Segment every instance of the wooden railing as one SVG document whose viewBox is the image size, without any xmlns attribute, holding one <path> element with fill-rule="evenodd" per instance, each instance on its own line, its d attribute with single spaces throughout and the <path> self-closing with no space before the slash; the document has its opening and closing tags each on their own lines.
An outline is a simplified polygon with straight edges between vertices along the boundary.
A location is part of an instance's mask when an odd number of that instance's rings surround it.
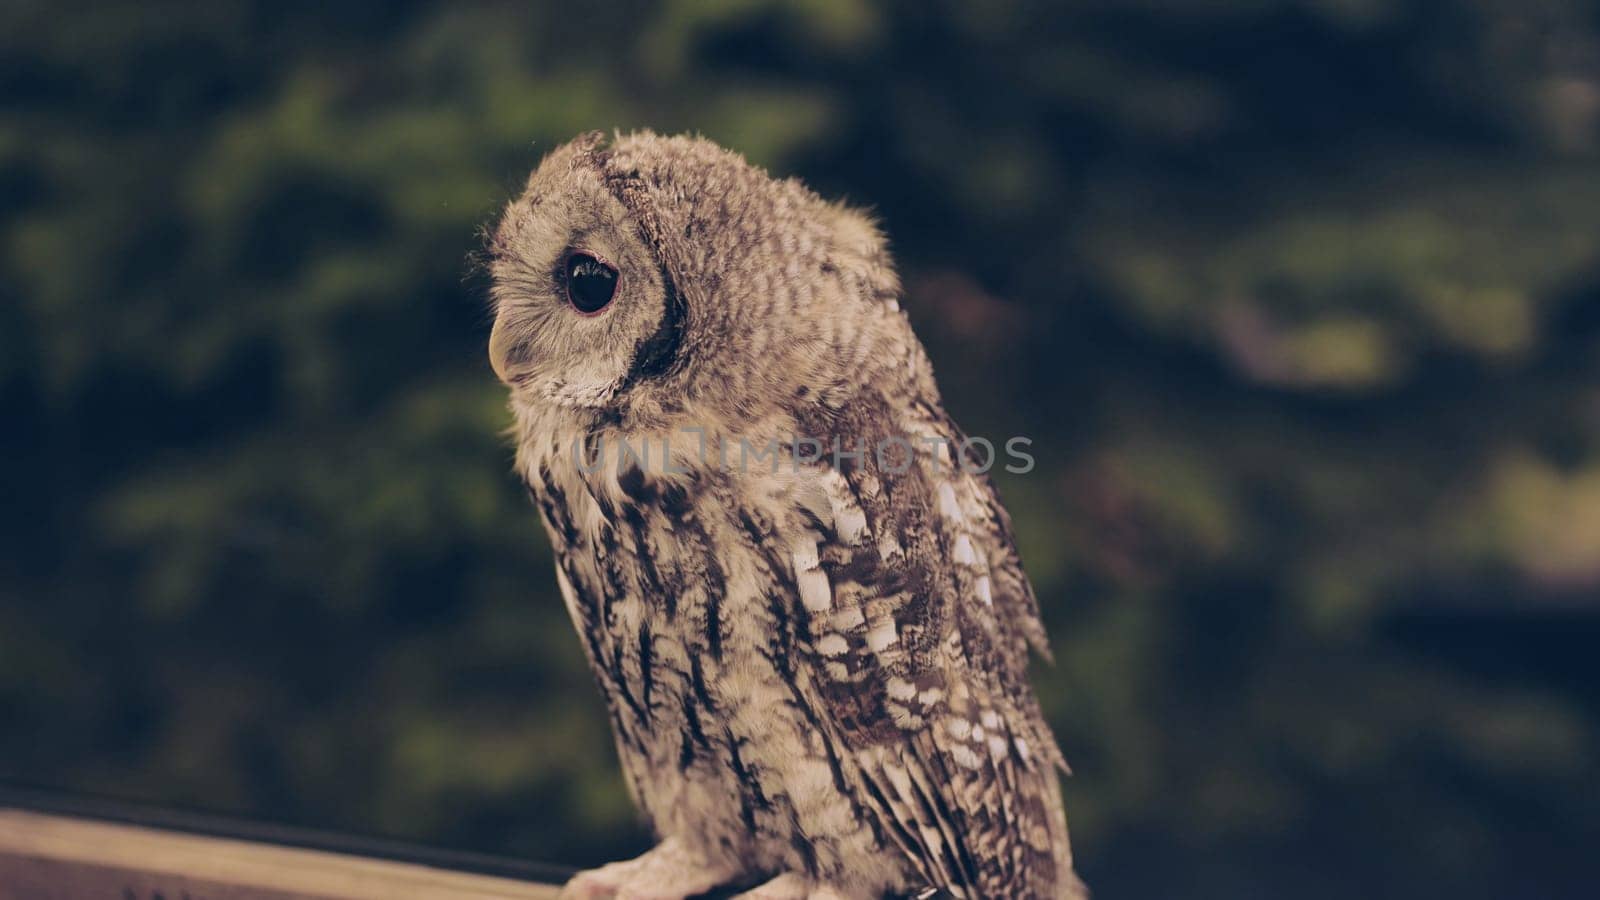
<svg viewBox="0 0 1600 900">
<path fill-rule="evenodd" d="M 554 898 L 564 871 L 505 860 L 233 822 L 0 790 L 0 897 L 4 900 L 294 900 L 361 900 L 501 898 Z"/>
</svg>

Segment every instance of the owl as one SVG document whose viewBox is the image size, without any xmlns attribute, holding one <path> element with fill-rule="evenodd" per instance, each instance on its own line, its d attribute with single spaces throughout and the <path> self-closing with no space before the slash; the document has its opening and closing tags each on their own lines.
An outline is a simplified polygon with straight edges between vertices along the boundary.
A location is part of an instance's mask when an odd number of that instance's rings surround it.
<svg viewBox="0 0 1600 900">
<path fill-rule="evenodd" d="M 553 543 L 558 586 L 605 699 L 630 795 L 661 840 L 641 857 L 578 874 L 563 896 L 591 898 L 683 898 L 722 888 L 749 898 L 1082 898 L 1073 869 L 1059 779 L 1066 766 L 1025 677 L 1030 650 L 1048 653 L 1035 598 L 1015 552 L 1010 523 L 965 437 L 943 408 L 928 359 L 900 306 L 901 288 L 880 231 L 867 216 L 765 172 L 703 138 L 588 134 L 548 153 L 487 237 L 494 320 L 488 355 L 510 394 L 516 464 Z"/>
</svg>

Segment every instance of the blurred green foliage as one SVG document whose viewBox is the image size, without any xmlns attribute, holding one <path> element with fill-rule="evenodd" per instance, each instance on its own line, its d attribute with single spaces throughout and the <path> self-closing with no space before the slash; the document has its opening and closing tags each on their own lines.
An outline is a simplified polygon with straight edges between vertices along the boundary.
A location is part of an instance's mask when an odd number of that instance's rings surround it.
<svg viewBox="0 0 1600 900">
<path fill-rule="evenodd" d="M 957 417 L 975 434 L 1032 436 L 1039 470 L 1001 481 L 1058 650 L 1036 680 L 1078 774 L 1067 786 L 1085 876 L 1107 897 L 1592 896 L 1600 697 L 1600 24 L 1591 5 L 1560 0 L 1234 0 L 947 3 L 745 0 L 704 3 L 50 3 L 8 0 L 0 14 L 0 777 L 581 864 L 637 850 L 645 840 L 620 786 L 600 706 L 557 598 L 544 536 L 509 472 L 503 394 L 486 367 L 483 287 L 466 264 L 478 231 L 546 149 L 588 127 L 700 132 L 881 214 L 903 264 L 911 309 Z"/>
</svg>

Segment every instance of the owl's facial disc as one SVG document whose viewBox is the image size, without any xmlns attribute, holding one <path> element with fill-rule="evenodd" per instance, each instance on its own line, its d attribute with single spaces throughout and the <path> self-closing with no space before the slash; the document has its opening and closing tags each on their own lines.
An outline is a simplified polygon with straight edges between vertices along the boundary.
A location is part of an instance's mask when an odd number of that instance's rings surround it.
<svg viewBox="0 0 1600 900">
<path fill-rule="evenodd" d="M 556 279 L 563 295 L 574 314 L 585 317 L 601 316 L 610 308 L 619 291 L 620 274 L 615 267 L 592 253 L 574 250 L 566 254 Z M 520 352 L 528 346 L 515 338 L 509 323 L 513 317 L 497 315 L 488 348 L 491 364 L 497 376 L 508 384 L 515 384 L 514 367 Z"/>
<path fill-rule="evenodd" d="M 495 321 L 488 352 L 495 372 L 522 401 L 592 411 L 619 406 L 641 378 L 660 366 L 678 331 L 663 326 L 682 310 L 671 281 L 642 230 L 634 210 L 623 203 L 613 177 L 583 144 L 576 142 L 551 153 L 534 173 L 524 194 L 510 205 L 490 241 Z"/>
<path fill-rule="evenodd" d="M 545 247 L 496 262 L 497 309 L 488 352 L 496 374 L 513 389 L 564 406 L 592 408 L 608 404 L 625 384 L 632 349 L 648 332 L 652 309 L 660 309 L 650 278 L 637 274 L 638 254 L 610 234 L 596 230 L 569 238 L 555 251 Z"/>
</svg>

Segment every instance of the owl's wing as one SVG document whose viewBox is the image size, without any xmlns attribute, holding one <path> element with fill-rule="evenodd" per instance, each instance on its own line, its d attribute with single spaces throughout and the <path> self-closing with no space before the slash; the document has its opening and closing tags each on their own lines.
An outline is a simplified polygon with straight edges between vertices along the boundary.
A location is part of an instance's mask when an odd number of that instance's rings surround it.
<svg viewBox="0 0 1600 900">
<path fill-rule="evenodd" d="M 1030 646 L 1044 651 L 1045 639 L 1033 593 L 1016 556 L 1008 520 L 985 476 L 960 469 L 954 458 L 964 437 L 938 406 L 925 402 L 898 416 L 860 404 L 834 414 L 827 424 L 843 445 L 869 447 L 860 457 L 824 456 L 809 498 L 799 500 L 804 526 L 783 537 L 788 559 L 774 562 L 793 576 L 799 653 L 808 672 L 818 720 L 842 746 L 862 779 L 867 809 L 883 837 L 914 859 L 931 884 L 965 896 L 1067 896 L 1074 882 L 1056 769 L 1066 768 L 1025 677 Z M 930 443 L 907 455 L 892 436 L 928 436 L 948 442 L 947 452 Z"/>
</svg>

